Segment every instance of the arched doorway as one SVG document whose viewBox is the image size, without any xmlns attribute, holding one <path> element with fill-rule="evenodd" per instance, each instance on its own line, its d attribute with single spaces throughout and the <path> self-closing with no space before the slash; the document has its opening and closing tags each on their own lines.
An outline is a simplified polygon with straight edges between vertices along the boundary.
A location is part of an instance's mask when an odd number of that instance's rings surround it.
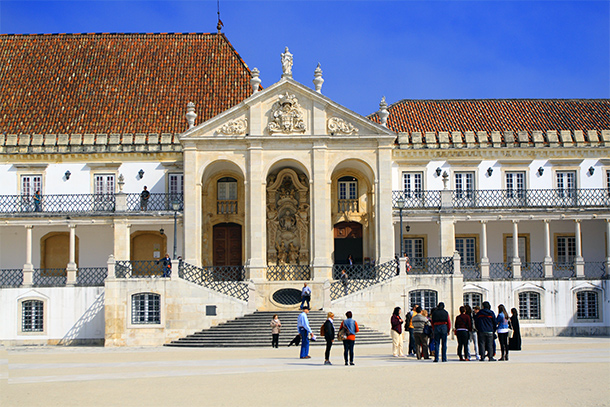
<svg viewBox="0 0 610 407">
<path fill-rule="evenodd" d="M 334 230 L 334 264 L 348 264 L 348 256 L 352 255 L 353 263 L 356 264 L 363 264 L 363 241 L 362 224 L 355 222 L 342 222 L 335 225 Z"/>
<path fill-rule="evenodd" d="M 241 280 L 242 252 L 242 229 L 241 225 L 234 223 L 222 223 L 213 226 L 213 261 L 215 280 Z"/>
<path fill-rule="evenodd" d="M 167 244 L 167 236 L 156 231 L 136 231 L 131 236 L 130 259 L 132 263 L 132 273 L 135 275 L 162 275 L 162 267 L 155 262 L 166 255 Z"/>
</svg>

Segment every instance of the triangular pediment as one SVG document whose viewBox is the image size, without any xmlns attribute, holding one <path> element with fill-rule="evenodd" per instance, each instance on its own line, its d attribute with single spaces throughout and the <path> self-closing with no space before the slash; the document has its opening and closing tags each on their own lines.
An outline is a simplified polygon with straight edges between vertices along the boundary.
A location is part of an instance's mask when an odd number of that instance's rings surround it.
<svg viewBox="0 0 610 407">
<path fill-rule="evenodd" d="M 397 137 L 394 132 L 342 106 L 323 95 L 289 78 L 285 78 L 267 88 L 254 94 L 237 105 L 213 118 L 190 129 L 181 136 L 181 140 L 190 140 L 217 138 L 275 137 L 280 138 L 303 137 L 370 137 L 390 138 Z"/>
</svg>

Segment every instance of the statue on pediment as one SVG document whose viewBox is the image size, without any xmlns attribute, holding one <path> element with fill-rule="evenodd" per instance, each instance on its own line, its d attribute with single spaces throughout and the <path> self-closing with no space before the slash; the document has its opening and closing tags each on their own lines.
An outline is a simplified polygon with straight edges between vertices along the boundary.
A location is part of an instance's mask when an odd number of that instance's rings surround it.
<svg viewBox="0 0 610 407">
<path fill-rule="evenodd" d="M 285 51 L 281 54 L 282 68 L 283 72 L 282 77 L 288 77 L 292 78 L 293 54 L 289 53 L 289 51 L 288 47 L 285 47 Z"/>
</svg>

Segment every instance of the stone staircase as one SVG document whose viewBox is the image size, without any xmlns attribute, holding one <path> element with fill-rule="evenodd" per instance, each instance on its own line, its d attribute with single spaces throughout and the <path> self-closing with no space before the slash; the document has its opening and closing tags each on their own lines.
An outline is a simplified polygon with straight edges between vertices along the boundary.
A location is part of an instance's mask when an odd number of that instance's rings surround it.
<svg viewBox="0 0 610 407">
<path fill-rule="evenodd" d="M 297 318 L 301 311 L 281 311 L 273 312 L 256 312 L 193 334 L 165 345 L 176 347 L 269 347 L 271 343 L 271 333 L 270 322 L 274 314 L 277 314 L 282 324 L 279 340 L 279 346 L 287 346 L 297 334 Z M 389 335 L 376 331 L 359 324 L 359 332 L 356 338 L 357 344 L 381 344 L 392 343 Z M 325 345 L 325 340 L 319 336 L 320 328 L 326 319 L 326 311 L 310 311 L 308 317 L 312 330 L 317 337 L 316 342 L 311 342 L 311 346 Z M 337 332 L 342 320 L 335 316 L 334 324 Z"/>
</svg>

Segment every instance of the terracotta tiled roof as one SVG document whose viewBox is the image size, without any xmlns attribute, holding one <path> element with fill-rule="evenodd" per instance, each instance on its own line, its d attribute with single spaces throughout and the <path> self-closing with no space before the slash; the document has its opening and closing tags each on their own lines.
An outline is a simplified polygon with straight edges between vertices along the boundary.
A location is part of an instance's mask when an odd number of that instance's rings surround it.
<svg viewBox="0 0 610 407">
<path fill-rule="evenodd" d="M 552 99 L 546 100 L 524 99 L 499 99 L 497 100 L 403 100 L 393 104 L 388 109 L 390 114 L 387 123 L 388 128 L 397 132 L 424 132 L 481 131 L 511 131 L 515 132 L 522 131 L 573 130 L 595 130 L 610 129 L 610 99 L 588 100 L 584 99 L 576 100 Z M 368 117 L 379 124 L 379 117 L 376 112 Z"/>
<path fill-rule="evenodd" d="M 146 133 L 181 133 L 188 127 L 185 117 L 187 103 L 193 101 L 196 106 L 198 124 L 237 104 L 251 94 L 249 69 L 223 34 L 186 34 L 162 33 L 158 34 L 63 34 L 41 35 L 0 35 L 0 133 L 11 134 Z"/>
</svg>

